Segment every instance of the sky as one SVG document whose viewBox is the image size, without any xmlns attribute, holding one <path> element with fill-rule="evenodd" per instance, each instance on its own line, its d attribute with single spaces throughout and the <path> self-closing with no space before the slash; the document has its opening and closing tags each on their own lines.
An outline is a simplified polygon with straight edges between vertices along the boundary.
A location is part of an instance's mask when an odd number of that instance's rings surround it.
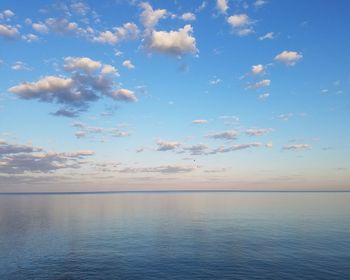
<svg viewBox="0 0 350 280">
<path fill-rule="evenodd" d="M 0 8 L 0 192 L 161 190 L 350 190 L 350 71 L 349 0 L 302 1 L 253 0 L 159 1 L 118 0 L 94 1 L 35 1 L 1 0 Z"/>
</svg>

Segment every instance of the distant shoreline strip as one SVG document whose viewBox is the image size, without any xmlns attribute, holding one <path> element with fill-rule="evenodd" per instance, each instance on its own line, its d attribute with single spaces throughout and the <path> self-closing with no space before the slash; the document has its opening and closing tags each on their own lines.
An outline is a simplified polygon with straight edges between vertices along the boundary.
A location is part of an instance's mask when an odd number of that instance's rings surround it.
<svg viewBox="0 0 350 280">
<path fill-rule="evenodd" d="M 158 194 L 167 193 L 346 193 L 350 192 L 350 190 L 123 190 L 119 191 L 102 191 L 80 192 L 0 192 L 0 195 L 83 195 L 104 194 L 155 194 L 160 193 Z"/>
</svg>

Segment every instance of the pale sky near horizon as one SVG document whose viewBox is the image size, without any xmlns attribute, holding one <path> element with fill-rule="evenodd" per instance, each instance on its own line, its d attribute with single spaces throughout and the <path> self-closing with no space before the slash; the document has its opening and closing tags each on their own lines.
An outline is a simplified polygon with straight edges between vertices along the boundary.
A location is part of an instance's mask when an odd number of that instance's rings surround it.
<svg viewBox="0 0 350 280">
<path fill-rule="evenodd" d="M 252 0 L 162 1 L 115 0 L 97 1 L 36 1 L 2 0 L 0 7 L 0 192 L 19 191 L 95 191 L 118 190 L 214 189 L 271 190 L 350 190 L 350 97 L 350 55 L 349 16 L 350 2 L 345 0 L 331 1 Z"/>
</svg>

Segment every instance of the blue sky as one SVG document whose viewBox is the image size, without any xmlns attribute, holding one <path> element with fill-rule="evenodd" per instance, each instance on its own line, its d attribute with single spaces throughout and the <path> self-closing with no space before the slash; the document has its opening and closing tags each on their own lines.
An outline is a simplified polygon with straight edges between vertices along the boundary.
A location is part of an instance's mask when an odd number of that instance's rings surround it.
<svg viewBox="0 0 350 280">
<path fill-rule="evenodd" d="M 346 13 L 350 7 L 349 1 L 278 1 L 274 0 L 162 1 L 8 1 L 0 2 L 0 191 L 75 191 L 172 189 L 325 190 L 349 189 L 350 176 L 349 167 L 350 64 L 348 27 L 350 20 Z"/>
</svg>

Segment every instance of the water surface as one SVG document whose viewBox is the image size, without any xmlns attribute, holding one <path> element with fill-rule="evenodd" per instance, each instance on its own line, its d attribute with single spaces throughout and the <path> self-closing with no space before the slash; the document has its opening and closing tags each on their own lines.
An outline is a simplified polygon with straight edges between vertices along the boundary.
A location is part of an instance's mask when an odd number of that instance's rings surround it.
<svg viewBox="0 0 350 280">
<path fill-rule="evenodd" d="M 350 279 L 350 193 L 258 193 L 216 192 L 164 193 L 85 194 L 73 195 L 0 195 L 0 279 L 185 279 Z"/>
</svg>

